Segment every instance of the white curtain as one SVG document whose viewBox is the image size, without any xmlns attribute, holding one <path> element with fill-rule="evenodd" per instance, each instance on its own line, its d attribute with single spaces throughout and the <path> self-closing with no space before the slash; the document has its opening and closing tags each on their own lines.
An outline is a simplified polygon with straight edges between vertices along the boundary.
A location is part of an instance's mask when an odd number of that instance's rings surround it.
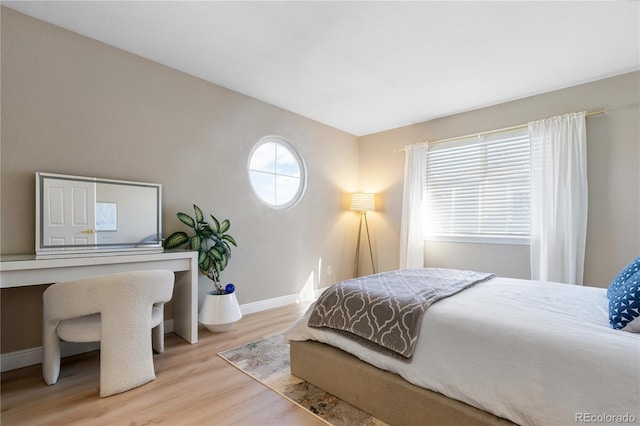
<svg viewBox="0 0 640 426">
<path fill-rule="evenodd" d="M 531 269 L 533 280 L 559 282 L 582 285 L 587 225 L 587 157 L 585 112 L 569 114 L 529 123 L 529 131 L 531 142 Z"/>
<path fill-rule="evenodd" d="M 423 224 L 425 208 L 425 192 L 424 187 L 426 174 L 428 145 L 426 143 L 406 146 L 403 198 L 401 222 L 400 249 L 400 268 L 424 268 L 424 247 Z"/>
</svg>

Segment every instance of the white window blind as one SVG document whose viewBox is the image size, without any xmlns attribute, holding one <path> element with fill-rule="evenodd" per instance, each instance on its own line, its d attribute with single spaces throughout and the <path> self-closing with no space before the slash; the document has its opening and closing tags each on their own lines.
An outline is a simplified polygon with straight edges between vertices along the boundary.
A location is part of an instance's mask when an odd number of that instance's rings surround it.
<svg viewBox="0 0 640 426">
<path fill-rule="evenodd" d="M 425 229 L 427 239 L 455 241 L 510 243 L 528 243 L 530 216 L 530 168 L 529 137 L 526 128 L 487 136 L 482 139 L 475 138 L 435 145 L 429 148 L 425 184 L 427 204 Z"/>
</svg>

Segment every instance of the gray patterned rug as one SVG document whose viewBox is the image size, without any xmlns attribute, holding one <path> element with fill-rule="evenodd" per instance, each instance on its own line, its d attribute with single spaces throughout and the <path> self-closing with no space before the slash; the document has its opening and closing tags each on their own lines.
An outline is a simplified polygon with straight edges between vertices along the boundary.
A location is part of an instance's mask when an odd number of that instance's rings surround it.
<svg viewBox="0 0 640 426">
<path fill-rule="evenodd" d="M 256 380 L 262 383 L 282 396 L 290 400 L 314 414 L 331 425 L 340 426 L 362 425 L 381 426 L 386 424 L 345 402 L 290 374 L 289 353 L 289 346 L 283 339 L 282 334 L 271 337 L 247 344 L 240 347 L 219 353 L 218 355 L 240 370 Z"/>
</svg>

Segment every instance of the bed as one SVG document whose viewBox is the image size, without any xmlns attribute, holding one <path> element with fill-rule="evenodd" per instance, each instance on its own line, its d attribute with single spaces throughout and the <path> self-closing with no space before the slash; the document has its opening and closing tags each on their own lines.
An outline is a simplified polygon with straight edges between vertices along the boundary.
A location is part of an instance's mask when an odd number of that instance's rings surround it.
<svg viewBox="0 0 640 426">
<path fill-rule="evenodd" d="M 423 315 L 414 352 L 408 359 L 383 353 L 371 345 L 325 327 L 307 326 L 314 305 L 284 334 L 291 344 L 291 363 L 292 373 L 391 424 L 488 424 L 557 425 L 584 423 L 640 423 L 640 334 L 612 329 L 609 325 L 609 302 L 606 289 L 497 277 L 471 286 L 430 306 Z"/>
</svg>

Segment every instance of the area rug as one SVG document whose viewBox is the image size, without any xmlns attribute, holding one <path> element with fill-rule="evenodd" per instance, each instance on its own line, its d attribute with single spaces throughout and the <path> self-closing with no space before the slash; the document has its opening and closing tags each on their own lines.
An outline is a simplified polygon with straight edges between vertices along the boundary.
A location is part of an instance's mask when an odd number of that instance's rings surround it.
<svg viewBox="0 0 640 426">
<path fill-rule="evenodd" d="M 360 425 L 383 426 L 387 424 L 326 392 L 290 374 L 289 346 L 284 340 L 282 335 L 277 335 L 250 343 L 240 347 L 222 352 L 218 355 L 246 374 L 265 385 L 282 396 L 302 407 L 333 426 L 347 426 Z"/>
</svg>

